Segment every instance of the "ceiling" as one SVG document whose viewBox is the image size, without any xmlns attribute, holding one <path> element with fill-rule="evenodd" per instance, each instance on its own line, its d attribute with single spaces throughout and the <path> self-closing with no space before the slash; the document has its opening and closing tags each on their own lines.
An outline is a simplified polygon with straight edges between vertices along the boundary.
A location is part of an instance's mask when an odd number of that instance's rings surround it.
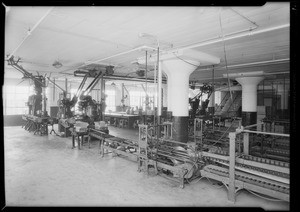
<svg viewBox="0 0 300 212">
<path fill-rule="evenodd" d="M 258 71 L 262 71 L 268 76 L 285 73 L 289 73 L 290 43 L 290 4 L 286 2 L 273 2 L 257 7 L 60 7 L 6 7 L 5 34 L 5 55 L 12 55 L 16 58 L 21 58 L 20 63 L 28 72 L 51 73 L 51 77 L 74 79 L 79 79 L 71 76 L 75 70 L 101 68 L 110 65 L 114 66 L 114 75 L 124 77 L 139 77 L 134 73 L 140 68 L 144 68 L 135 63 L 138 58 L 145 57 L 147 49 L 147 56 L 156 57 L 157 38 L 159 42 L 161 50 L 169 52 L 181 49 L 191 49 L 209 54 L 216 57 L 220 58 L 220 63 L 214 66 L 214 80 L 219 81 L 226 80 L 226 74 Z M 190 76 L 190 81 L 211 81 L 212 75 L 212 66 L 199 66 Z M 19 77 L 16 71 L 5 62 L 6 77 Z M 153 64 L 149 64 L 149 71 L 146 77 L 153 78 Z M 58 60 L 63 66 L 57 69 L 51 65 Z M 153 34 L 152 38 L 140 37 L 141 33 Z"/>
</svg>

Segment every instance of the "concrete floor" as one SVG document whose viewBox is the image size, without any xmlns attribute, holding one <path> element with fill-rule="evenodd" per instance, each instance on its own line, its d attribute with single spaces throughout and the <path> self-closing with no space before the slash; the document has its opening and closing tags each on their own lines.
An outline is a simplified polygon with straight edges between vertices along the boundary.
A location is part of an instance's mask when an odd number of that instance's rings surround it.
<svg viewBox="0 0 300 212">
<path fill-rule="evenodd" d="M 34 135 L 19 127 L 4 127 L 5 169 L 5 193 L 7 206 L 169 206 L 230 207 L 260 207 L 266 210 L 289 210 L 289 203 L 269 201 L 257 197 L 243 190 L 238 193 L 235 204 L 228 201 L 226 187 L 217 188 L 205 178 L 194 184 L 187 184 L 184 189 L 179 188 L 177 183 L 160 176 L 147 176 L 146 172 L 137 173 L 137 163 L 128 159 L 107 155 L 103 158 L 99 158 L 98 143 L 94 140 L 89 150 L 86 144 L 82 150 L 72 149 L 71 138 L 63 138 L 53 135 L 44 136 Z M 110 127 L 110 133 L 117 136 L 138 140 L 138 130 L 127 130 Z"/>
</svg>

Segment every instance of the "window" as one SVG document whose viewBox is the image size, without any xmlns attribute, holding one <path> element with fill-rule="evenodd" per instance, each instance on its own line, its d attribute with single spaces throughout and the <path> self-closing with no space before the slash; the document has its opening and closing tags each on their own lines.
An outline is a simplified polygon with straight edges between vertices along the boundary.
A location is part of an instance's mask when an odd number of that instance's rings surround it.
<svg viewBox="0 0 300 212">
<path fill-rule="evenodd" d="M 134 107 L 138 107 L 142 106 L 143 110 L 145 110 L 146 105 L 146 97 L 145 92 L 141 91 L 130 91 L 130 106 L 136 108 Z M 153 96 L 152 98 L 151 93 L 148 94 L 149 100 L 149 106 L 152 110 L 154 107 L 153 100 Z"/>
<path fill-rule="evenodd" d="M 143 104 L 142 101 L 141 96 L 142 98 L 142 93 L 139 91 L 131 91 L 129 92 L 130 100 L 130 106 L 135 108 L 136 106 L 138 107 Z"/>
<path fill-rule="evenodd" d="M 113 90 L 107 90 L 105 91 L 106 97 L 105 101 L 106 105 L 106 110 L 105 110 L 106 112 L 110 110 L 112 111 L 116 111 L 115 98 L 115 91 Z"/>
<path fill-rule="evenodd" d="M 8 115 L 27 114 L 28 112 L 28 106 L 26 106 L 26 102 L 28 101 L 28 97 L 32 94 L 32 92 L 29 86 L 3 86 L 3 103 L 4 105 L 3 109 L 4 109 L 3 113 L 4 115 Z"/>
</svg>

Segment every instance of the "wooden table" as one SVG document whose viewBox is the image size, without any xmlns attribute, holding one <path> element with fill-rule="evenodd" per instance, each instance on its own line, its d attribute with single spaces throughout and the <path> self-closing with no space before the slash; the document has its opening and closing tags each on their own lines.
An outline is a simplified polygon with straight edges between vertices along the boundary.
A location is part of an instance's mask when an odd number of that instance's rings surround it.
<svg viewBox="0 0 300 212">
<path fill-rule="evenodd" d="M 71 134 L 72 134 L 72 149 L 75 148 L 75 138 L 77 137 L 78 144 L 77 146 L 80 151 L 80 146 L 84 145 L 83 144 L 84 136 L 87 135 L 88 135 L 88 131 L 82 132 L 78 132 L 74 130 L 73 130 Z"/>
</svg>

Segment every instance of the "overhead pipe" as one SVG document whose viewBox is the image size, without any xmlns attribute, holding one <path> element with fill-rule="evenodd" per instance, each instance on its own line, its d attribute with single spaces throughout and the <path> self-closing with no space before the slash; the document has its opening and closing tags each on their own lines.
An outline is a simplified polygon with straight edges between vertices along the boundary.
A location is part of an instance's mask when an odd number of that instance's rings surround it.
<svg viewBox="0 0 300 212">
<path fill-rule="evenodd" d="M 290 24 L 285 24 L 275 27 L 273 27 L 253 32 L 251 32 L 257 28 L 257 27 L 248 29 L 239 31 L 225 35 L 224 36 L 224 41 L 229 40 L 247 36 L 249 35 L 254 35 L 279 29 L 285 28 L 290 26 Z M 144 45 L 139 47 L 123 52 L 104 58 L 95 61 L 87 62 L 83 65 L 82 65 L 77 68 L 82 67 L 91 64 L 99 62 L 119 56 L 143 49 L 151 49 L 157 51 L 158 49 Z M 206 40 L 196 44 L 190 45 L 183 47 L 178 47 L 176 51 L 180 50 L 194 48 L 207 45 L 217 43 L 223 41 L 220 37 L 220 36 L 215 38 Z M 250 32 L 250 34 L 249 33 L 245 33 L 240 35 L 232 36 L 233 35 L 242 33 L 245 32 Z M 142 36 L 140 37 L 144 37 L 145 33 L 144 33 L 140 35 Z M 151 35 L 151 37 L 155 37 L 157 39 L 156 37 Z M 163 51 L 166 52 L 168 51 Z M 173 52 L 175 51 L 170 51 Z"/>
<path fill-rule="evenodd" d="M 110 76 L 104 76 L 104 79 L 109 80 L 118 80 L 123 81 L 121 80 L 128 81 L 144 82 L 145 82 L 145 79 L 144 78 L 128 77 L 124 78 L 124 76 L 116 75 L 112 75 Z M 149 77 L 147 81 L 150 82 L 154 82 L 154 79 L 149 79 Z M 163 79 L 163 83 L 166 83 L 166 81 L 167 80 Z"/>
<path fill-rule="evenodd" d="M 278 63 L 287 62 L 291 59 L 288 58 L 284 58 L 286 59 L 271 60 L 267 61 L 262 61 L 250 63 L 242 64 L 234 65 L 226 66 L 232 68 L 237 67 L 244 66 L 242 67 L 247 66 L 263 65 L 265 64 L 268 65 L 268 63 Z"/>
<path fill-rule="evenodd" d="M 229 40 L 245 37 L 246 36 L 255 35 L 259 34 L 276 30 L 285 28 L 290 27 L 290 24 L 279 25 L 281 26 L 272 27 L 256 31 L 254 31 L 257 27 L 252 28 L 252 26 L 250 29 L 242 30 L 224 35 L 224 36 L 223 40 L 221 36 L 199 42 L 195 44 L 189 45 L 187 46 L 177 47 L 176 50 L 166 51 L 162 51 L 165 53 L 170 53 L 182 50 L 187 49 L 195 48 L 212 44 Z"/>
<path fill-rule="evenodd" d="M 229 68 L 236 68 L 248 66 L 263 65 L 270 65 L 270 63 L 284 63 L 289 61 L 290 60 L 289 58 L 285 58 L 285 59 L 272 60 L 266 61 L 262 61 L 250 63 L 240 64 L 236 65 L 232 65 L 226 66 Z M 223 66 L 221 67 L 215 67 L 215 70 L 225 69 L 227 67 Z M 195 69 L 198 70 L 210 70 L 213 68 L 197 68 L 199 69 Z"/>
<path fill-rule="evenodd" d="M 143 46 L 138 47 L 127 51 L 123 52 L 113 55 L 109 56 L 105 58 L 100 59 L 95 61 L 87 62 L 83 65 L 82 66 L 78 66 L 80 67 L 95 63 L 96 63 L 109 59 L 119 56 L 133 52 L 138 50 L 145 49 L 149 49 L 156 50 L 155 48 L 143 45 Z"/>
<path fill-rule="evenodd" d="M 25 37 L 21 42 L 16 48 L 9 56 L 8 58 L 11 58 L 15 53 L 21 46 L 25 41 L 32 33 L 38 26 L 48 15 L 53 9 L 55 7 L 51 7 L 39 20 L 33 27 L 30 31 L 28 31 L 26 36 Z"/>
<path fill-rule="evenodd" d="M 260 76 L 263 76 L 273 75 L 284 74 L 288 74 L 291 72 L 286 71 L 288 72 L 283 72 L 269 73 L 265 73 Z M 201 77 L 201 79 L 196 81 L 201 81 L 210 80 L 213 78 L 209 77 L 205 78 Z M 213 79 L 224 79 L 224 77 L 216 77 Z M 198 86 L 197 84 L 196 86 Z"/>
<path fill-rule="evenodd" d="M 283 25 L 278 26 L 274 27 L 271 27 L 269 28 L 256 31 L 253 31 L 253 28 L 248 29 L 248 30 L 244 30 L 224 35 L 224 41 L 230 40 L 247 36 L 260 34 L 263 33 L 272 31 L 285 28 L 290 27 L 290 24 L 285 24 Z M 223 42 L 223 40 L 220 36 L 215 38 L 206 40 L 207 41 L 202 41 L 198 43 L 191 45 L 190 45 L 183 47 L 178 47 L 178 49 L 187 49 L 199 47 L 204 46 L 211 44 L 214 44 L 219 42 Z M 239 34 L 241 35 L 230 36 L 234 34 Z M 245 31 L 249 33 L 244 33 Z M 244 34 L 240 34 L 241 33 L 243 33 Z"/>
</svg>

